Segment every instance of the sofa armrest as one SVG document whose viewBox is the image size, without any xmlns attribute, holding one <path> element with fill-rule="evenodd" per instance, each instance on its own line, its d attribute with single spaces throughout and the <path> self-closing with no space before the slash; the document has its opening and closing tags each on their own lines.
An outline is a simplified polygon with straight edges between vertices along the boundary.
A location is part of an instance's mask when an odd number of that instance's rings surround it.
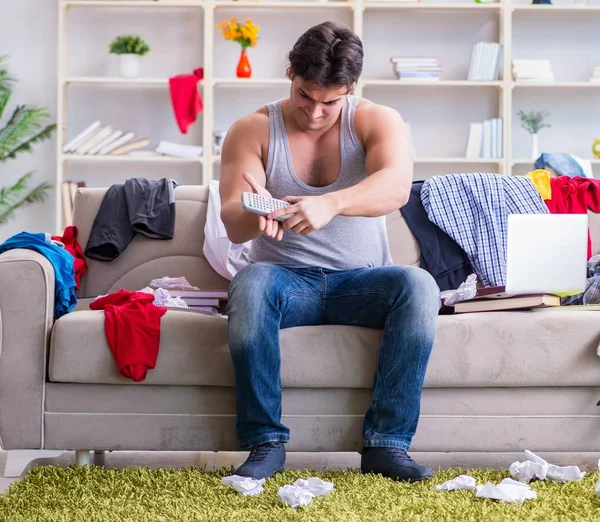
<svg viewBox="0 0 600 522">
<path fill-rule="evenodd" d="M 13 249 L 0 254 L 0 443 L 3 449 L 38 449 L 42 447 L 42 425 L 47 351 L 53 320 L 55 276 L 52 264 L 42 255 L 35 251 L 24 249 Z"/>
</svg>

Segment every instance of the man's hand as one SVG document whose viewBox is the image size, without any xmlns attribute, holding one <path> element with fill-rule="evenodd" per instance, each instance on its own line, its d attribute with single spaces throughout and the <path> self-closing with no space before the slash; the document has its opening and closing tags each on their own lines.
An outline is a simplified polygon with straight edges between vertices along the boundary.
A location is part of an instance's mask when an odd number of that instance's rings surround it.
<svg viewBox="0 0 600 522">
<path fill-rule="evenodd" d="M 281 223 L 270 218 L 262 216 L 258 216 L 259 220 L 259 227 L 262 233 L 269 237 L 277 239 L 279 242 L 283 237 L 283 230 Z M 250 185 L 254 193 L 271 198 L 272 196 L 266 188 L 259 185 L 253 175 L 248 172 L 244 172 L 243 177 L 246 182 Z"/>
<path fill-rule="evenodd" d="M 327 225 L 337 213 L 337 210 L 333 198 L 328 194 L 317 196 L 308 196 L 304 197 L 292 196 L 287 196 L 282 199 L 291 202 L 290 206 L 276 210 L 268 215 L 268 218 L 275 219 L 281 216 L 292 214 L 292 216 L 283 222 L 283 228 L 296 233 L 307 235 Z"/>
</svg>

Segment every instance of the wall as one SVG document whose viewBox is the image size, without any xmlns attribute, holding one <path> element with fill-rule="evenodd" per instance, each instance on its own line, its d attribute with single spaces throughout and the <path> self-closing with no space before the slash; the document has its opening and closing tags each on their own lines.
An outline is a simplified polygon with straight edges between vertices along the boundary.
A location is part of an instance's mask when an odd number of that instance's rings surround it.
<svg viewBox="0 0 600 522">
<path fill-rule="evenodd" d="M 18 80 L 2 121 L 5 121 L 17 104 L 25 104 L 48 108 L 53 122 L 56 114 L 56 41 L 57 12 L 55 1 L 25 0 L 0 0 L 0 55 L 8 55 L 7 65 L 12 76 Z M 55 138 L 35 146 L 31 154 L 23 154 L 17 158 L 0 165 L 0 187 L 13 183 L 22 175 L 33 170 L 35 182 L 54 181 L 55 165 Z M 0 227 L 0 241 L 22 230 L 37 232 L 45 230 L 45 224 L 54 222 L 54 197 L 51 191 L 44 203 L 31 205 L 17 211 L 15 217 L 5 225 Z"/>
</svg>

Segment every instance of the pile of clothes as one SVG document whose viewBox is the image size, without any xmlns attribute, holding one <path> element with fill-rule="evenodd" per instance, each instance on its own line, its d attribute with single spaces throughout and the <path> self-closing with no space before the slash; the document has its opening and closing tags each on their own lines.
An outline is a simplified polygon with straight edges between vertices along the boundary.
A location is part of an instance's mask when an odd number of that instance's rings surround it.
<svg viewBox="0 0 600 522">
<path fill-rule="evenodd" d="M 87 272 L 88 268 L 82 249 L 77 240 L 77 228 L 73 226 L 67 226 L 64 231 L 62 236 L 52 236 L 47 233 L 39 233 L 21 232 L 10 237 L 0 245 L 0 254 L 11 249 L 28 249 L 36 251 L 43 255 L 53 266 L 55 278 L 54 321 L 58 319 L 73 309 L 77 303 L 76 291 L 80 286 L 81 277 Z"/>
<path fill-rule="evenodd" d="M 425 181 L 414 182 L 408 204 L 400 210 L 421 249 L 421 267 L 430 272 L 442 291 L 456 289 L 465 281 L 470 274 L 475 273 L 482 286 L 504 286 L 506 275 L 507 218 L 509 214 L 575 214 L 586 213 L 590 210 L 600 213 L 600 180 L 581 176 L 556 175 L 551 169 L 536 169 L 523 176 L 511 176 L 489 173 L 452 174 L 433 177 Z M 592 243 L 588 232 L 588 260 L 592 258 Z M 596 262 L 590 269 L 590 278 L 596 277 Z M 580 296 L 572 296 L 570 301 L 576 301 Z"/>
</svg>

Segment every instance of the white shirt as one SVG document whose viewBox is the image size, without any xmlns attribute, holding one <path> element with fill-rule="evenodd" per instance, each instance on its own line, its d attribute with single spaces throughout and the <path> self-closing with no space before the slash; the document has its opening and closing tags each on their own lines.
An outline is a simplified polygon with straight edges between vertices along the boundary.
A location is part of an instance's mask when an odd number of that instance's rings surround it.
<svg viewBox="0 0 600 522">
<path fill-rule="evenodd" d="M 250 248 L 251 240 L 241 244 L 233 244 L 229 239 L 224 225 L 220 217 L 221 203 L 219 192 L 218 180 L 211 180 L 209 183 L 209 197 L 205 227 L 204 231 L 205 239 L 203 247 L 203 253 L 211 266 L 218 274 L 231 281 L 237 272 L 250 263 L 248 255 Z"/>
</svg>

